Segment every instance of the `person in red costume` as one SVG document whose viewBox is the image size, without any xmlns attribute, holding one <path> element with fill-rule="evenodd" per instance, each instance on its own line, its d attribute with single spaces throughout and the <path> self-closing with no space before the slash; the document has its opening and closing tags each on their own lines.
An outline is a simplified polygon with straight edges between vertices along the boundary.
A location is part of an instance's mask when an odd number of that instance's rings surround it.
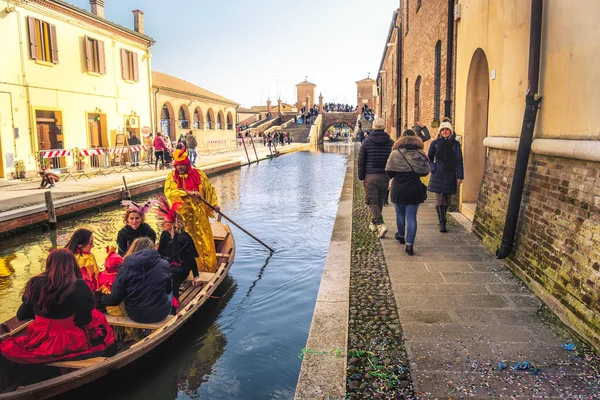
<svg viewBox="0 0 600 400">
<path fill-rule="evenodd" d="M 22 301 L 16 317 L 20 320 L 35 319 L 28 327 L 25 336 L 9 337 L 0 343 L 0 350 L 3 357 L 10 361 L 21 364 L 40 364 L 75 358 L 83 358 L 113 355 L 116 351 L 115 336 L 104 315 L 100 312 L 94 309 L 94 297 L 88 286 L 81 278 L 81 272 L 73 254 L 68 249 L 60 249 L 50 253 L 46 262 L 46 271 L 30 279 L 25 288 Z"/>
<path fill-rule="evenodd" d="M 117 276 L 118 269 L 123 262 L 123 258 L 117 253 L 116 248 L 111 248 L 107 246 L 106 250 L 108 254 L 104 264 L 104 271 L 99 273 L 98 280 L 98 286 L 97 291 L 103 294 L 110 294 L 112 290 L 112 286 Z M 125 316 L 127 315 L 124 304 L 122 303 L 116 306 L 106 306 L 106 312 L 113 316 Z"/>
<path fill-rule="evenodd" d="M 84 228 L 78 228 L 72 235 L 65 247 L 73 253 L 82 273 L 83 279 L 88 285 L 91 291 L 94 292 L 98 289 L 98 284 L 97 280 L 100 270 L 96 261 L 95 257 L 91 252 L 91 250 L 94 246 L 94 239 L 92 231 Z"/>
</svg>

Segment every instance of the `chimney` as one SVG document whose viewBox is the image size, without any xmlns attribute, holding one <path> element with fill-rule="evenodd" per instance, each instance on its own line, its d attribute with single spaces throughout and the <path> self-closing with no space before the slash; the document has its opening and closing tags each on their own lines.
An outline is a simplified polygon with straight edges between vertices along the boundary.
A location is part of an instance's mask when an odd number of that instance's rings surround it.
<svg viewBox="0 0 600 400">
<path fill-rule="evenodd" d="M 105 17 L 104 8 L 104 0 L 90 0 L 91 7 L 91 11 L 93 14 L 103 18 Z"/>
<path fill-rule="evenodd" d="M 144 35 L 144 13 L 140 10 L 136 10 L 132 11 L 134 15 L 134 30 L 139 33 Z"/>
</svg>

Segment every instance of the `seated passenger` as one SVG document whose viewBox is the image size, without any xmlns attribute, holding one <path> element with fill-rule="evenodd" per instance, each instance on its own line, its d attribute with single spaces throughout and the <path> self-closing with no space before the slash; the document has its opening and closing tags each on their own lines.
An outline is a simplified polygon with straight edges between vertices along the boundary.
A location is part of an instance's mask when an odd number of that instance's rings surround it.
<svg viewBox="0 0 600 400">
<path fill-rule="evenodd" d="M 162 259 L 159 253 L 154 248 L 153 240 L 144 237 L 135 240 L 128 251 L 112 285 L 110 294 L 101 295 L 100 303 L 105 306 L 115 306 L 124 301 L 127 314 L 133 321 L 144 323 L 152 323 L 161 321 L 167 317 L 171 310 L 170 294 L 172 290 L 172 282 L 167 261 Z"/>
<path fill-rule="evenodd" d="M 95 292 L 97 288 L 97 278 L 100 271 L 95 258 L 91 251 L 94 246 L 94 240 L 92 231 L 84 228 L 78 228 L 72 235 L 65 247 L 74 254 L 83 276 L 83 280 L 87 283 L 92 292 Z"/>
<path fill-rule="evenodd" d="M 22 364 L 36 364 L 47 363 L 74 358 L 85 358 L 103 355 L 107 356 L 115 354 L 116 349 L 114 333 L 102 313 L 94 309 L 94 296 L 81 277 L 81 273 L 73 254 L 65 248 L 50 252 L 46 262 L 46 271 L 30 279 L 25 288 L 22 298 L 23 302 L 17 313 L 18 320 L 35 319 L 28 327 L 25 336 L 9 337 L 0 343 L 1 355 L 11 361 Z"/>
<path fill-rule="evenodd" d="M 145 215 L 157 201 L 151 200 L 143 204 L 139 205 L 132 201 L 124 200 L 121 204 L 128 207 L 124 216 L 124 221 L 125 225 L 118 233 L 117 240 L 118 250 L 118 254 L 122 256 L 127 252 L 134 240 L 140 237 L 149 237 L 154 243 L 156 240 L 156 232 L 145 222 Z"/>
<path fill-rule="evenodd" d="M 97 291 L 103 294 L 110 294 L 115 279 L 119 268 L 123 262 L 123 258 L 117 253 L 115 248 L 107 248 L 107 252 L 109 253 L 104 264 L 104 271 L 99 274 L 98 279 L 98 286 Z M 124 303 L 120 303 L 118 306 L 106 306 L 106 312 L 113 316 L 126 316 L 127 314 L 125 308 Z"/>
<path fill-rule="evenodd" d="M 200 284 L 200 280 L 196 261 L 196 257 L 199 256 L 192 238 L 188 233 L 184 231 L 184 223 L 182 218 L 176 211 L 184 203 L 180 202 L 176 202 L 170 207 L 167 201 L 161 196 L 158 211 L 159 217 L 161 218 L 163 231 L 160 237 L 158 251 L 162 257 L 168 261 L 173 283 L 173 294 L 176 299 L 179 299 L 179 287 L 187 278 L 191 271 L 194 277 L 193 286 Z"/>
</svg>

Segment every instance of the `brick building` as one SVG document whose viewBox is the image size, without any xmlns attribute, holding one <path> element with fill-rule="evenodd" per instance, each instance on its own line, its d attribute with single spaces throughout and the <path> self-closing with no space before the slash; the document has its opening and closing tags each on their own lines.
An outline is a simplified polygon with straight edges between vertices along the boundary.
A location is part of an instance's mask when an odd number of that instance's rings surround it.
<svg viewBox="0 0 600 400">
<path fill-rule="evenodd" d="M 304 106 L 308 109 L 315 104 L 316 88 L 316 84 L 312 83 L 305 79 L 305 81 L 301 82 L 296 85 L 297 89 L 297 110 L 300 111 Z"/>
<path fill-rule="evenodd" d="M 376 107 L 377 85 L 375 80 L 369 77 L 365 78 L 356 82 L 357 86 L 357 103 L 359 110 L 365 104 L 374 111 Z"/>
<path fill-rule="evenodd" d="M 597 67 L 600 41 L 590 39 L 599 33 L 593 16 L 600 15 L 600 3 L 594 0 L 583 0 L 575 7 L 567 2 L 544 2 L 539 18 L 542 22 L 538 95 L 542 98 L 535 125 L 534 137 L 527 163 L 522 194 L 512 252 L 505 260 L 510 268 L 548 305 L 566 322 L 600 348 L 600 201 L 600 142 L 598 137 L 600 98 L 592 89 L 600 86 L 600 72 Z M 462 201 L 476 204 L 473 231 L 490 251 L 495 252 L 500 246 L 506 219 L 525 111 L 525 95 L 528 89 L 529 45 L 533 1 L 511 0 L 461 0 L 461 20 L 457 24 L 456 131 L 464 137 L 465 173 Z"/>
</svg>

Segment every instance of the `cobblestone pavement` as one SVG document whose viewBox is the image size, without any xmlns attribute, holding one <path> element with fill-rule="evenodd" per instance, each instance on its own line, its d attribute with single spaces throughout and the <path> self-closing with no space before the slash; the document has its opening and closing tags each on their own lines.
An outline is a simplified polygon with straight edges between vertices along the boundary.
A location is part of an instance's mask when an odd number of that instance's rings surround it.
<svg viewBox="0 0 600 400">
<path fill-rule="evenodd" d="M 399 354 L 403 354 L 405 345 L 408 353 L 409 366 L 415 393 L 418 398 L 501 398 L 522 399 L 541 398 L 564 399 L 600 399 L 599 359 L 588 344 L 580 340 L 577 335 L 560 323 L 523 284 L 472 235 L 461 225 L 451 218 L 448 233 L 439 233 L 435 206 L 431 201 L 420 206 L 418 214 L 418 228 L 414 256 L 409 256 L 394 237 L 396 231 L 394 206 L 385 207 L 383 214 L 389 230 L 388 236 L 381 241 L 389 278 L 379 278 L 379 292 L 357 293 L 351 289 L 351 296 L 372 296 L 372 302 L 386 305 L 386 313 L 395 308 L 389 304 L 389 294 L 382 287 L 391 285 L 400 324 L 395 332 L 404 331 L 404 345 L 398 343 Z M 370 245 L 376 250 L 368 262 L 379 265 L 383 260 L 378 245 Z M 360 235 L 367 227 L 368 221 L 362 218 L 363 227 L 357 230 Z M 372 243 L 372 239 L 361 239 L 366 243 Z M 382 326 L 376 326 L 374 330 L 380 331 Z"/>
<path fill-rule="evenodd" d="M 379 241 L 368 228 L 370 217 L 369 211 L 364 202 L 364 190 L 355 172 L 352 235 L 348 344 L 347 383 L 347 399 L 404 399 L 415 398 L 411 382 L 409 365 L 403 341 L 403 334 L 382 247 Z"/>
</svg>

